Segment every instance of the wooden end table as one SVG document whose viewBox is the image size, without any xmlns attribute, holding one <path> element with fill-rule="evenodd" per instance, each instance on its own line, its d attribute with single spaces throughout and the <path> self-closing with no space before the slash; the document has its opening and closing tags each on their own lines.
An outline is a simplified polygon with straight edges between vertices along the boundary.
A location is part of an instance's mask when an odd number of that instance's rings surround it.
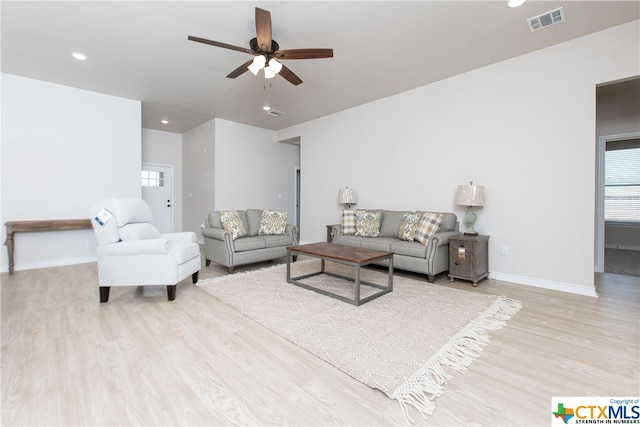
<svg viewBox="0 0 640 427">
<path fill-rule="evenodd" d="M 449 247 L 450 251 L 449 258 L 449 276 L 451 282 L 456 278 L 472 281 L 475 288 L 479 281 L 489 276 L 488 263 L 488 241 L 490 236 L 486 235 L 460 235 L 449 237 Z"/>
</svg>

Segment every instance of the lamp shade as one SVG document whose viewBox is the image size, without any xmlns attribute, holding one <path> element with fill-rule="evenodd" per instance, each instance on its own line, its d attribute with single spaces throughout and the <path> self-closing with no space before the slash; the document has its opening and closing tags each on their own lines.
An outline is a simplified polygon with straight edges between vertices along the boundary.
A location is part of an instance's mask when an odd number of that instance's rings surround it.
<svg viewBox="0 0 640 427">
<path fill-rule="evenodd" d="M 339 191 L 338 198 L 338 202 L 342 204 L 354 204 L 357 202 L 357 198 L 355 190 L 351 189 L 347 188 L 341 189 Z"/>
<path fill-rule="evenodd" d="M 260 69 L 264 67 L 266 62 L 266 58 L 262 55 L 258 55 L 256 56 L 255 56 L 252 62 L 247 68 L 255 75 L 257 75 Z"/>
<path fill-rule="evenodd" d="M 276 74 L 278 74 L 281 70 L 283 66 L 281 63 L 274 58 L 272 58 L 271 60 L 270 58 L 268 65 L 271 70 Z"/>
<path fill-rule="evenodd" d="M 473 185 L 472 183 L 469 185 L 459 185 L 456 192 L 455 203 L 459 205 L 468 206 L 484 206 L 484 186 L 480 185 Z"/>
<path fill-rule="evenodd" d="M 265 78 L 268 79 L 272 78 L 276 76 L 276 73 L 268 66 L 267 65 L 264 69 Z"/>
</svg>

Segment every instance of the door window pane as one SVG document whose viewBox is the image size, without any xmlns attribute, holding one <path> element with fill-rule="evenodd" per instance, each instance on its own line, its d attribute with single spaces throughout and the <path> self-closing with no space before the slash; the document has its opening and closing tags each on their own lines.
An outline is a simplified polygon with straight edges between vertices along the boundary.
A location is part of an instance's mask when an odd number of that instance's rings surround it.
<svg viewBox="0 0 640 427">
<path fill-rule="evenodd" d="M 141 173 L 141 185 L 144 187 L 164 187 L 164 172 L 152 171 L 146 171 L 144 169 Z"/>
</svg>

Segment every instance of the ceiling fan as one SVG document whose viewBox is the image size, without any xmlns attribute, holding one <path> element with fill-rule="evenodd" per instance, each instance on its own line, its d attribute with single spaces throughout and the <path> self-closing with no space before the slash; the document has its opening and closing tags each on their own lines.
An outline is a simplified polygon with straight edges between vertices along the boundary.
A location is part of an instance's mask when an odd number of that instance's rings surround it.
<svg viewBox="0 0 640 427">
<path fill-rule="evenodd" d="M 254 57 L 231 72 L 226 77 L 235 78 L 250 70 L 255 76 L 260 69 L 264 69 L 266 78 L 271 78 L 278 74 L 294 85 L 299 85 L 303 81 L 287 67 L 280 63 L 280 60 L 329 58 L 333 56 L 333 49 L 315 48 L 280 50 L 278 43 L 272 37 L 271 12 L 255 7 L 256 37 L 249 41 L 250 49 L 210 40 L 193 36 L 188 36 L 188 40 L 228 49 L 247 53 L 253 55 Z"/>
</svg>

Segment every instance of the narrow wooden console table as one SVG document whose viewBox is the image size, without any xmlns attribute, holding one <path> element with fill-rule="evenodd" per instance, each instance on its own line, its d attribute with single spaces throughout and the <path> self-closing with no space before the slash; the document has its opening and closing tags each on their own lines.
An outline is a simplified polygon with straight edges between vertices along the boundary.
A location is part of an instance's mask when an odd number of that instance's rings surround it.
<svg viewBox="0 0 640 427">
<path fill-rule="evenodd" d="M 54 231 L 67 230 L 88 229 L 92 229 L 91 220 L 87 219 L 71 219 L 49 220 L 5 221 L 7 232 L 5 244 L 8 248 L 9 266 L 9 274 L 12 275 L 14 267 L 14 256 L 15 252 L 14 243 L 14 234 L 18 232 L 31 232 Z"/>
</svg>

